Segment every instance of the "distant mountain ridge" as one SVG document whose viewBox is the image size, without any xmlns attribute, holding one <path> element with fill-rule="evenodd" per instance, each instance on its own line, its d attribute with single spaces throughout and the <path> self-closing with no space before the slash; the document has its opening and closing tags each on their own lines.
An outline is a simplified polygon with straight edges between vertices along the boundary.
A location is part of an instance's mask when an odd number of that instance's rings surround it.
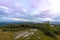
<svg viewBox="0 0 60 40">
<path fill-rule="evenodd" d="M 35 22 L 0 22 L 0 26 L 11 24 L 33 24 Z"/>
<path fill-rule="evenodd" d="M 34 24 L 34 22 L 0 22 L 0 26 L 11 24 Z M 60 22 L 50 22 L 50 24 L 53 24 L 60 25 Z"/>
<path fill-rule="evenodd" d="M 60 25 L 60 22 L 50 22 L 50 24 L 53 24 Z"/>
</svg>

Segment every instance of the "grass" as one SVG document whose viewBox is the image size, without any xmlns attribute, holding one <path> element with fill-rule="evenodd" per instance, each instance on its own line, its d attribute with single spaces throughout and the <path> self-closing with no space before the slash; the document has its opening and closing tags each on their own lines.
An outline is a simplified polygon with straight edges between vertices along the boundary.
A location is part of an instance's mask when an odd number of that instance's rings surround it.
<svg viewBox="0 0 60 40">
<path fill-rule="evenodd" d="M 17 40 L 55 40 L 54 38 L 44 35 L 44 33 L 42 31 L 38 30 L 38 31 L 33 34 L 35 35 L 29 36 L 25 38 L 23 37 Z M 28 39 L 27 39 L 28 37 L 30 38 Z M 37 34 L 38 32 L 38 36 Z M 39 37 L 39 38 L 38 39 L 38 37 Z"/>
<path fill-rule="evenodd" d="M 55 36 L 58 38 L 56 39 L 55 39 L 51 37 L 45 35 L 41 30 L 36 30 L 38 31 L 34 33 L 34 35 L 26 37 L 27 38 L 22 37 L 17 40 L 60 40 L 60 35 Z M 12 35 L 15 35 L 17 32 L 9 31 L 5 31 L 7 32 L 2 31 L 2 29 L 0 29 L 0 40 L 13 40 L 14 36 Z M 26 30 L 22 30 L 18 31 L 18 32 L 22 31 L 29 31 L 31 29 L 28 30 L 27 28 Z M 38 34 L 37 35 L 37 33 L 38 33 Z M 38 39 L 38 37 L 39 37 L 39 38 Z M 28 38 L 30 39 L 27 39 Z"/>
<path fill-rule="evenodd" d="M 13 35 L 17 32 L 3 32 L 1 28 L 0 31 L 0 40 L 13 40 Z"/>
</svg>

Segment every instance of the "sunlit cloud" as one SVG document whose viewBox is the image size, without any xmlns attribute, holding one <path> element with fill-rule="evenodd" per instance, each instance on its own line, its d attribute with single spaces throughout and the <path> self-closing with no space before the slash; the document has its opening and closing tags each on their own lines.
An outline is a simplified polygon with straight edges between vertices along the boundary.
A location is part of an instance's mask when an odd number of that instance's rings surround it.
<svg viewBox="0 0 60 40">
<path fill-rule="evenodd" d="M 9 20 L 10 22 L 10 20 L 13 21 L 11 20 L 16 21 L 29 21 L 32 22 L 30 21 L 34 22 L 38 22 L 47 21 L 52 21 L 50 22 L 55 21 L 59 21 L 60 19 L 60 7 L 59 3 L 60 5 L 60 0 L 0 0 L 0 18 L 1 20 L 0 21 L 6 20 L 5 21 Z"/>
</svg>

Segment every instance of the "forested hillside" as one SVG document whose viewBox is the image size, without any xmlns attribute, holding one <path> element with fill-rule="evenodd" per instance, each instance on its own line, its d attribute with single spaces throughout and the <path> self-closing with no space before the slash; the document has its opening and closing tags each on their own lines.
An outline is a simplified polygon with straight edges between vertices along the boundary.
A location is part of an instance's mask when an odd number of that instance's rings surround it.
<svg viewBox="0 0 60 40">
<path fill-rule="evenodd" d="M 15 38 L 14 37 L 16 37 L 16 35 L 18 36 L 18 34 L 23 36 L 21 36 L 17 39 L 16 40 L 60 40 L 60 26 L 59 25 L 52 25 L 49 22 L 45 22 L 45 23 L 35 23 L 35 24 L 9 24 L 9 25 L 6 25 L 2 27 L 1 25 L 0 30 L 1 30 L 0 33 L 1 36 L 0 36 L 0 39 L 5 37 L 6 35 L 4 35 L 4 33 L 3 32 L 6 32 L 10 34 L 8 36 L 12 38 L 10 40 L 15 40 Z M 20 34 L 22 30 L 22 34 Z M 24 36 L 24 32 L 26 35 Z M 29 34 L 29 33 L 32 33 L 32 34 Z M 12 36 L 12 35 L 15 35 L 15 36 Z M 8 37 L 6 38 L 8 40 Z M 2 39 L 2 40 L 5 40 L 5 39 Z M 13 33 L 11 34 L 11 33 Z M 28 34 L 28 36 L 27 35 Z M 3 36 L 5 36 L 3 37 Z M 17 34 L 16 34 L 17 33 Z M 31 35 L 31 36 L 30 35 Z M 26 37 L 25 37 L 26 36 Z"/>
</svg>

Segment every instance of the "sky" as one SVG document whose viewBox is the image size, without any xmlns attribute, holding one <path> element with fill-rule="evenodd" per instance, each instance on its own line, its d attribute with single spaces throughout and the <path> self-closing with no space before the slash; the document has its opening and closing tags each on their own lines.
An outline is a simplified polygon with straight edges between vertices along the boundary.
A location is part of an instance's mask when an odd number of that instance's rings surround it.
<svg viewBox="0 0 60 40">
<path fill-rule="evenodd" d="M 15 21 L 18 22 L 16 21 L 20 22 L 18 21 L 31 22 L 42 22 L 46 21 L 55 22 L 59 22 L 60 20 L 60 0 L 0 0 L 0 22 L 11 22 Z"/>
</svg>

